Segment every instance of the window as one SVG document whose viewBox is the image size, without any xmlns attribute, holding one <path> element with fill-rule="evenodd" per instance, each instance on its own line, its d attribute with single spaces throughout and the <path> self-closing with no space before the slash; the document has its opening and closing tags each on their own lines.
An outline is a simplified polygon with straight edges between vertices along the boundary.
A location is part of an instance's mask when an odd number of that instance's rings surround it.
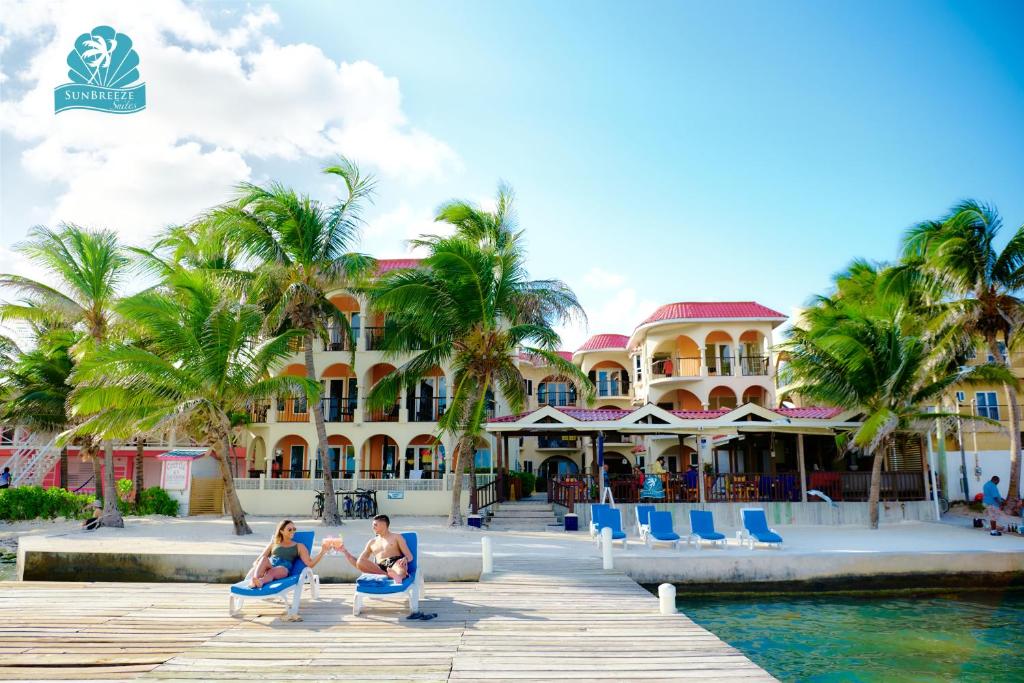
<svg viewBox="0 0 1024 683">
<path fill-rule="evenodd" d="M 995 420 L 1000 419 L 996 392 L 976 392 L 977 412 L 977 416 L 986 417 Z"/>
<path fill-rule="evenodd" d="M 963 403 L 965 400 L 965 392 L 961 391 L 957 391 L 956 394 L 956 399 L 958 403 Z"/>
<path fill-rule="evenodd" d="M 1006 357 L 1006 347 L 1005 343 L 1000 341 L 1001 342 L 997 342 L 998 350 L 1001 356 L 998 362 L 1003 362 Z M 991 353 L 987 353 L 987 361 L 990 363 L 997 361 Z"/>
<path fill-rule="evenodd" d="M 529 379 L 523 379 L 525 395 L 532 396 L 533 394 L 533 381 Z"/>
<path fill-rule="evenodd" d="M 533 460 L 524 460 L 523 465 L 524 471 L 528 473 L 533 473 Z"/>
<path fill-rule="evenodd" d="M 538 402 L 540 405 L 563 406 L 574 406 L 576 403 L 576 390 L 573 384 L 565 382 L 543 382 L 538 385 Z"/>
<path fill-rule="evenodd" d="M 639 354 L 635 358 L 635 376 L 638 383 L 642 380 L 642 373 L 641 358 Z"/>
<path fill-rule="evenodd" d="M 290 449 L 290 459 L 289 468 L 291 478 L 301 478 L 303 473 L 304 455 L 305 447 L 301 445 L 292 445 Z"/>
</svg>

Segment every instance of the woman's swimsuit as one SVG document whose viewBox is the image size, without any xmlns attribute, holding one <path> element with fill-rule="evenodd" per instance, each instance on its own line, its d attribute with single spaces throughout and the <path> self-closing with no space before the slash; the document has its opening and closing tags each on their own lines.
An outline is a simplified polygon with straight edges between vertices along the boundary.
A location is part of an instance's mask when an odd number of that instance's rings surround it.
<svg viewBox="0 0 1024 683">
<path fill-rule="evenodd" d="M 290 571 L 294 562 L 298 557 L 298 545 L 297 543 L 289 547 L 278 545 L 274 545 L 271 551 L 270 560 L 271 567 L 283 567 Z"/>
</svg>

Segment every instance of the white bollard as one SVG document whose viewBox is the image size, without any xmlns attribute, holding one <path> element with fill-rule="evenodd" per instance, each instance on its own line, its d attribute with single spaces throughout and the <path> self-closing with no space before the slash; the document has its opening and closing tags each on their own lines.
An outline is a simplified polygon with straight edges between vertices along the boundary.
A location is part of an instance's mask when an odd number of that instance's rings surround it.
<svg viewBox="0 0 1024 683">
<path fill-rule="evenodd" d="M 485 536 L 481 538 L 482 560 L 482 573 L 488 574 L 493 572 L 493 556 L 491 539 Z"/>
<path fill-rule="evenodd" d="M 660 613 L 663 615 L 671 615 L 677 613 L 675 602 L 676 598 L 676 589 L 674 585 L 666 583 L 659 585 L 658 591 L 660 607 Z"/>
<path fill-rule="evenodd" d="M 611 528 L 606 526 L 601 529 L 602 551 L 603 569 L 608 570 L 613 570 L 612 541 L 612 532 Z"/>
</svg>

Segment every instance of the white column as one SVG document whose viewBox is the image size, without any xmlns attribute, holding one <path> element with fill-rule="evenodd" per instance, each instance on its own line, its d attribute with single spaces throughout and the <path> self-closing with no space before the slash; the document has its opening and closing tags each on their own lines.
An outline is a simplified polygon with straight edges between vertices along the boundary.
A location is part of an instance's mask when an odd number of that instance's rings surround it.
<svg viewBox="0 0 1024 683">
<path fill-rule="evenodd" d="M 807 482 L 804 445 L 804 435 L 801 433 L 797 435 L 797 452 L 799 468 L 801 488 L 801 501 L 807 503 Z"/>
</svg>

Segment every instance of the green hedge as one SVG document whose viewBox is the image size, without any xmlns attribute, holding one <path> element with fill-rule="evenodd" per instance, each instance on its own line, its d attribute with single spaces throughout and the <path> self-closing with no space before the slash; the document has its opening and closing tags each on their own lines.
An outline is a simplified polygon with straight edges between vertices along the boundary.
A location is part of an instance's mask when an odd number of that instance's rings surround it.
<svg viewBox="0 0 1024 683">
<path fill-rule="evenodd" d="M 89 494 L 77 494 L 61 488 L 44 489 L 39 486 L 21 486 L 0 490 L 0 519 L 11 521 L 27 520 L 40 518 L 49 519 L 60 517 L 71 519 L 83 519 L 92 515 L 89 505 L 95 498 Z M 176 516 L 178 511 L 178 502 L 171 498 L 167 492 L 159 487 L 153 487 L 142 491 L 140 503 L 137 507 L 130 502 L 118 500 L 118 507 L 123 515 L 143 515 L 156 514 Z"/>
<path fill-rule="evenodd" d="M 535 491 L 536 478 L 535 474 L 529 472 L 511 471 L 509 475 L 522 481 L 522 494 L 524 497 L 529 495 Z"/>
<path fill-rule="evenodd" d="M 9 521 L 27 520 L 39 518 L 50 519 L 61 517 L 72 519 L 84 518 L 89 515 L 87 508 L 93 499 L 91 495 L 73 493 L 61 488 L 44 489 L 39 486 L 21 486 L 0 490 L 0 518 Z"/>
</svg>

